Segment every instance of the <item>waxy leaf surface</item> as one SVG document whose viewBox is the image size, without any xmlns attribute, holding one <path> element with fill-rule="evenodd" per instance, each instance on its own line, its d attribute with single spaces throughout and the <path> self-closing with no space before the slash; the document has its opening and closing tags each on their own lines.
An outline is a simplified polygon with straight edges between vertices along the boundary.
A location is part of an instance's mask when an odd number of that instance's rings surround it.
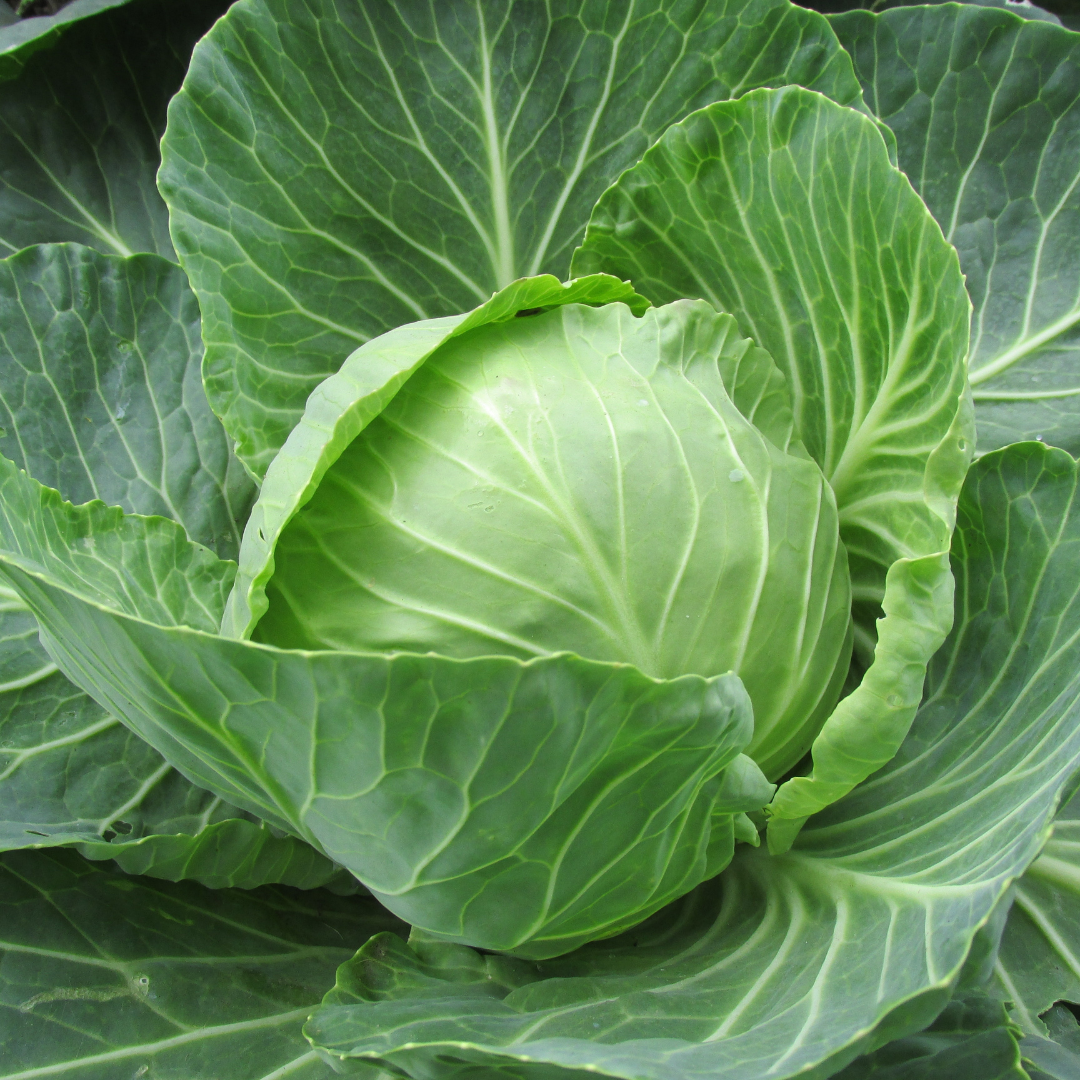
<svg viewBox="0 0 1080 1080">
<path fill-rule="evenodd" d="M 1020 439 L 1038 438 L 1076 453 L 1080 450 L 1080 278 L 1075 265 L 1080 237 L 1080 37 L 1048 22 L 1020 19 L 1025 9 L 942 4 L 897 9 L 879 14 L 852 11 L 830 21 L 855 63 L 868 106 L 895 132 L 899 163 L 958 252 L 974 307 L 971 338 L 971 380 L 976 405 L 980 453 Z"/>
<path fill-rule="evenodd" d="M 922 670 L 949 630 L 952 586 L 947 558 L 956 497 L 974 446 L 965 369 L 969 310 L 955 254 L 905 178 L 890 162 L 887 144 L 871 120 L 804 88 L 755 91 L 738 100 L 711 105 L 669 129 L 658 143 L 599 200 L 572 265 L 574 274 L 604 272 L 630 280 L 655 302 L 697 296 L 734 315 L 742 331 L 767 349 L 789 381 L 797 434 L 833 486 L 851 571 L 857 654 L 867 668 L 860 685 L 830 714 L 814 744 L 814 772 L 783 784 L 770 808 L 769 844 L 783 851 L 808 815 L 838 798 L 892 757 L 910 724 L 922 693 Z"/>
<path fill-rule="evenodd" d="M 68 852 L 13 852 L 0 857 L 0 1076 L 6 1080 L 115 1080 L 159 1076 L 199 1080 L 330 1080 L 335 1074 L 301 1037 L 301 1025 L 333 976 L 334 967 L 372 933 L 402 926 L 372 901 L 276 887 L 252 891 L 206 889 L 192 884 L 172 885 L 137 878 L 87 862 Z"/>
<path fill-rule="evenodd" d="M 226 0 L 139 0 L 123 6 L 98 4 L 99 13 L 68 25 L 61 34 L 55 24 L 49 47 L 33 53 L 15 77 L 1 50 L 0 60 L 0 254 L 7 255 L 34 243 L 76 241 L 120 256 L 143 251 L 174 257 L 168 230 L 168 214 L 154 184 L 168 101 L 180 86 L 193 45 L 227 6 Z M 0 33 L 47 27 L 50 19 L 28 19 Z M 77 2 L 59 13 L 57 20 L 81 7 Z"/>
</svg>

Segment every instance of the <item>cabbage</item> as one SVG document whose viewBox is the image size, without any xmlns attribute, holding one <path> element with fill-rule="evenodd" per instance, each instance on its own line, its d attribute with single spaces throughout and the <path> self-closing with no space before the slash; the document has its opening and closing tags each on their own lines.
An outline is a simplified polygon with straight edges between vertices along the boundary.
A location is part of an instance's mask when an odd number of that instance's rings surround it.
<svg viewBox="0 0 1080 1080">
<path fill-rule="evenodd" d="M 1075 404 L 1078 60 L 1072 34 L 1038 11 L 954 4 L 825 18 L 780 0 L 576 4 L 251 0 L 75 0 L 58 15 L 5 21 L 0 39 L 0 352 L 0 922 L 12 1076 L 79 1074 L 319 1078 L 335 1067 L 432 1080 L 469 1075 L 649 1078 L 950 1075 L 969 1080 L 1065 1069 L 1079 956 L 1071 778 L 1080 759 Z"/>
</svg>

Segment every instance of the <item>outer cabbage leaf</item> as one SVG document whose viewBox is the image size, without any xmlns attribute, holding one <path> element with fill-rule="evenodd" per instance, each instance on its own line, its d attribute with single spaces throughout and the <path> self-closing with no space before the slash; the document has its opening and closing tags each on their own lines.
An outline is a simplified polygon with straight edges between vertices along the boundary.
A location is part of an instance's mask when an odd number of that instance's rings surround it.
<svg viewBox="0 0 1080 1080">
<path fill-rule="evenodd" d="M 51 45 L 26 59 L 25 66 L 12 78 L 31 45 L 6 55 L 0 39 L 0 229 L 0 254 L 8 255 L 33 243 L 75 241 L 121 256 L 145 250 L 173 258 L 166 209 L 154 185 L 168 101 L 181 84 L 193 44 L 227 6 L 227 0 L 140 0 L 115 11 L 98 2 L 99 13 L 59 29 L 65 21 L 87 13 L 84 0 L 77 0 L 52 18 L 30 18 L 0 32 L 3 36 L 44 30 L 37 42 Z"/>
<path fill-rule="evenodd" d="M 0 858 L 0 1077 L 118 1080 L 149 1076 L 182 1077 L 186 1080 L 330 1080 L 335 1074 L 301 1038 L 301 1023 L 333 977 L 334 967 L 371 933 L 402 925 L 371 900 L 342 899 L 322 891 L 302 893 L 276 887 L 246 892 L 157 883 L 90 864 L 67 852 L 17 852 Z"/>
<path fill-rule="evenodd" d="M 38 639 L 38 628 L 36 620 L 13 590 L 0 586 L 0 694 L 18 690 L 39 681 L 57 670 L 55 665 L 41 648 Z"/>
<path fill-rule="evenodd" d="M 814 771 L 783 784 L 770 808 L 769 841 L 775 851 L 788 846 L 805 818 L 842 795 L 892 757 L 906 732 L 921 698 L 924 668 L 950 627 L 952 586 L 947 556 L 957 494 L 974 446 L 964 363 L 970 310 L 955 254 L 903 175 L 890 164 L 887 146 L 872 121 L 809 90 L 789 87 L 710 106 L 670 129 L 599 201 L 573 264 L 575 274 L 607 271 L 629 279 L 656 301 L 698 296 L 735 315 L 742 330 L 768 350 L 790 382 L 797 433 L 833 487 L 849 557 L 857 624 L 856 648 L 869 666 L 858 688 L 838 705 L 814 743 Z"/>
<path fill-rule="evenodd" d="M 1024 1064 L 1030 1080 L 1076 1080 L 1080 1075 L 1080 1026 L 1073 1012 L 1064 1005 L 1055 1005 L 1045 1016 L 1046 1035 L 1030 1035 L 1024 1038 L 1022 1045 Z"/>
<path fill-rule="evenodd" d="M 135 513 L 160 514 L 182 524 L 192 539 L 234 558 L 254 491 L 252 483 L 233 456 L 225 432 L 207 404 L 201 381 L 201 349 L 198 304 L 180 268 L 158 256 L 110 257 L 78 244 L 33 246 L 0 264 L 0 451 L 47 486 L 56 488 L 75 504 L 97 499 Z"/>
<path fill-rule="evenodd" d="M 29 18 L 19 19 L 14 11 L 7 8 L 0 8 L 0 56 L 0 82 L 13 78 L 21 71 L 28 58 L 40 49 L 51 46 L 71 23 L 130 2 L 130 0 L 72 0 L 54 14 Z"/>
<path fill-rule="evenodd" d="M 835 1076 L 837 1080 L 927 1080 L 949 1076 L 953 1080 L 1030 1080 L 1022 1067 L 1018 1036 L 1021 1032 L 1009 1019 L 1002 1003 L 983 993 L 970 991 L 959 995 L 950 1002 L 931 1026 L 917 1034 L 895 1040 L 874 1053 L 858 1059 Z"/>
<path fill-rule="evenodd" d="M 636 0 L 617 6 L 586 0 L 498 0 L 481 4 L 334 0 L 241 0 L 196 49 L 183 89 L 171 105 L 158 183 L 170 207 L 173 241 L 203 306 L 209 396 L 251 470 L 261 475 L 301 414 L 307 394 L 360 344 L 398 325 L 468 310 L 517 277 L 550 272 L 563 279 L 595 198 L 672 123 L 703 105 L 760 86 L 800 82 L 845 103 L 862 104 L 849 61 L 822 17 L 781 0 Z"/>
<path fill-rule="evenodd" d="M 0 367 L 0 428 L 4 446 L 23 468 L 79 501 L 100 496 L 130 511 L 163 512 L 181 523 L 192 536 L 235 554 L 238 539 L 236 517 L 245 512 L 252 485 L 232 456 L 223 430 L 207 405 L 201 385 L 197 305 L 180 268 L 152 254 L 120 260 L 76 245 L 34 247 L 0 263 L 0 345 L 7 357 Z M 275 834 L 259 821 L 191 783 L 62 676 L 38 642 L 37 620 L 9 590 L 4 594 L 0 622 L 0 849 L 77 844 L 91 858 L 116 858 L 127 870 L 169 878 L 189 877 L 211 885 L 257 886 L 271 880 L 310 888 L 334 880 L 355 888 L 354 880 L 305 843 Z"/>
<path fill-rule="evenodd" d="M 50 674 L 51 659 L 38 647 L 40 670 L 0 696 L 0 849 L 75 845 L 91 859 L 116 859 L 126 870 L 171 879 L 189 877 L 213 886 L 238 885 L 250 888 L 273 880 L 309 888 L 329 883 L 350 892 L 356 884 L 326 857 L 295 838 L 274 833 L 255 817 L 196 787 L 60 674 Z M 212 631 L 219 620 L 234 568 L 191 544 L 176 525 L 161 518 L 128 518 L 97 503 L 81 516 L 87 524 L 74 556 L 75 576 L 88 588 L 123 590 L 131 609 L 169 620 L 183 617 Z M 61 526 L 44 541 L 63 547 L 72 536 Z M 16 481 L 48 493 L 1 458 Z M 130 524 L 148 521 L 148 539 Z M 191 552 L 188 560 L 175 560 L 177 549 Z M 128 529 L 115 530 L 116 522 L 127 522 Z M 49 492 L 53 505 L 60 505 L 55 492 Z"/>
<path fill-rule="evenodd" d="M 307 845 L 273 832 L 262 823 L 185 780 L 152 749 L 57 672 L 19 690 L 0 694 L 0 850 L 68 845 L 92 859 L 115 859 L 125 871 L 174 880 L 189 878 L 214 887 L 233 885 L 250 888 L 272 881 L 309 889 L 329 883 L 348 892 L 356 887 L 350 876 Z"/>
<path fill-rule="evenodd" d="M 1080 282 L 1075 267 L 1080 224 L 1080 37 L 1052 24 L 1021 19 L 1022 10 L 945 4 L 892 10 L 884 13 L 852 12 L 832 18 L 831 23 L 854 60 L 868 104 L 896 133 L 899 163 L 958 251 L 973 305 L 971 371 L 981 452 L 1023 438 L 1040 438 L 1076 453 L 1080 448 Z"/>
<path fill-rule="evenodd" d="M 1016 887 L 1013 906 L 1003 935 L 995 969 L 995 990 L 1011 1005 L 1013 1015 L 1028 1034 L 1045 1036 L 1048 1030 L 1040 1018 L 1057 1000 L 1080 1001 L 1080 797 L 1075 798 L 1058 814 L 1051 839 Z"/>
<path fill-rule="evenodd" d="M 306 1028 L 315 1045 L 352 1060 L 383 1061 L 424 1080 L 453 1075 L 459 1061 L 524 1077 L 561 1075 L 547 1067 L 640 1080 L 825 1075 L 896 1038 L 924 1028 L 944 1006 L 978 929 L 997 915 L 1012 883 L 1038 853 L 1050 829 L 1059 793 L 1072 774 L 1080 742 L 1080 601 L 1075 570 L 1080 544 L 1077 463 L 1061 451 L 1027 443 L 984 457 L 972 470 L 961 498 L 953 554 L 957 580 L 956 624 L 929 672 L 928 696 L 900 753 L 869 781 L 810 821 L 791 852 L 778 856 L 743 849 L 723 876 L 614 942 L 596 942 L 568 956 L 505 972 L 498 957 L 385 935 L 372 940 L 339 974 L 338 986 Z"/>
</svg>

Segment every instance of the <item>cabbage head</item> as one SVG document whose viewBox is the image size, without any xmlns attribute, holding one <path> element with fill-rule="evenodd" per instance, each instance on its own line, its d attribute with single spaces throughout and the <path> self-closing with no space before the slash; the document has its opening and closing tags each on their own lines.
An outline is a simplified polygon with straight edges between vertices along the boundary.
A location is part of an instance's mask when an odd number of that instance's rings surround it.
<svg viewBox="0 0 1080 1080">
<path fill-rule="evenodd" d="M 872 120 L 813 91 L 789 86 L 710 105 L 675 124 L 597 200 L 567 281 L 543 272 L 510 277 L 474 308 L 412 320 L 370 335 L 293 410 L 295 376 L 214 345 L 213 301 L 195 251 L 181 252 L 204 311 L 206 393 L 260 489 L 243 533 L 237 566 L 193 542 L 175 522 L 90 503 L 75 508 L 5 461 L 0 479 L 4 573 L 41 626 L 42 641 L 64 673 L 201 787 L 334 862 L 424 936 L 542 960 L 627 929 L 724 870 L 739 842 L 785 852 L 808 817 L 837 799 L 893 757 L 915 715 L 927 665 L 952 621 L 949 541 L 974 435 L 965 363 L 969 306 L 954 251 L 890 157 L 890 145 Z M 161 180 L 182 250 L 193 206 L 176 183 L 185 136 L 185 91 L 174 103 Z M 833 171 L 861 179 L 842 187 Z"/>
<path fill-rule="evenodd" d="M 524 660 L 561 653 L 628 665 L 657 680 L 738 673 L 753 704 L 754 732 L 747 751 L 773 779 L 797 764 L 839 695 L 851 653 L 850 584 L 833 491 L 795 436 L 785 382 L 769 355 L 738 334 L 734 319 L 701 301 L 679 301 L 636 314 L 623 303 L 595 307 L 567 304 L 471 330 L 436 348 L 335 461 L 321 461 L 318 486 L 277 534 L 263 615 L 252 631 L 254 639 L 285 648 L 435 653 L 448 657 L 514 656 Z M 264 499 L 287 498 L 294 477 L 270 468 Z M 346 368 L 369 364 L 378 340 Z M 777 654 L 792 661 L 777 669 Z"/>
</svg>

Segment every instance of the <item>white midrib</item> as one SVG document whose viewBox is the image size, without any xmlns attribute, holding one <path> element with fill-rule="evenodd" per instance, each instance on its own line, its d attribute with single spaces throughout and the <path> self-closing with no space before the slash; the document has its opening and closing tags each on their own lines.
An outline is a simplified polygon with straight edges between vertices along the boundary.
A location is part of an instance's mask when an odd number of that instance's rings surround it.
<svg viewBox="0 0 1080 1080">
<path fill-rule="evenodd" d="M 16 139 L 27 154 L 43 172 L 58 191 L 65 197 L 72 208 L 84 222 L 87 229 L 95 234 L 112 249 L 112 253 L 125 257 L 131 257 L 134 253 L 115 232 L 110 229 L 72 193 L 34 149 L 22 139 Z"/>
<path fill-rule="evenodd" d="M 486 24 L 482 6 L 477 4 L 481 40 L 482 74 L 481 102 L 484 121 L 484 136 L 488 156 L 494 230 L 493 270 L 499 288 L 503 288 L 515 279 L 513 235 L 511 231 L 505 154 L 500 139 L 493 94 L 491 64 Z"/>
<path fill-rule="evenodd" d="M 307 1019 L 315 1006 L 307 1007 L 253 1020 L 199 1029 L 155 1042 L 137 1045 L 13 1073 L 3 1074 L 3 1080 L 35 1080 L 40 1077 L 71 1075 L 82 1069 L 158 1053 L 201 1040 L 279 1026 L 289 1023 Z"/>
<path fill-rule="evenodd" d="M 1006 370 L 1050 341 L 1059 336 L 1080 322 L 1080 307 L 1057 319 L 1036 333 L 1022 339 L 988 363 L 970 373 L 969 379 L 973 388 L 983 384 Z"/>
</svg>

